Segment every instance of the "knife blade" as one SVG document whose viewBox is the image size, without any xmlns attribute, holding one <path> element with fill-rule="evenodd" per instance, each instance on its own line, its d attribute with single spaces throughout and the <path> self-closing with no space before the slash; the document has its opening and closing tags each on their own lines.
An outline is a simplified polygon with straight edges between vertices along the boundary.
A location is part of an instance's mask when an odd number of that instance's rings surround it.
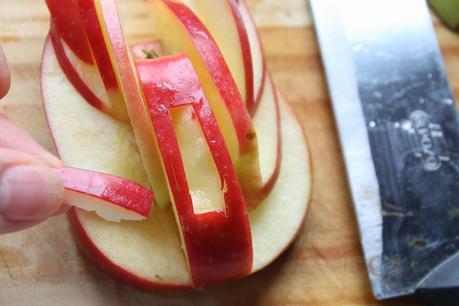
<svg viewBox="0 0 459 306">
<path fill-rule="evenodd" d="M 424 0 L 310 0 L 311 7 L 344 158 L 348 180 L 356 214 L 368 273 L 375 297 L 381 299 L 411 294 L 417 291 L 438 292 L 459 287 L 459 260 L 452 259 L 459 251 L 459 121 L 454 99 L 449 85 L 427 5 Z"/>
</svg>

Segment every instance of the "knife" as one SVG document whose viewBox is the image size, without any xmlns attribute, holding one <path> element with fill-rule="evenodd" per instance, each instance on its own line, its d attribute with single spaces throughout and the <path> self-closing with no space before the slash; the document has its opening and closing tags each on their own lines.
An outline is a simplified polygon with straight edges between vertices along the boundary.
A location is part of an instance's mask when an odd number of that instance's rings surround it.
<svg viewBox="0 0 459 306">
<path fill-rule="evenodd" d="M 459 122 L 454 99 L 446 77 L 443 63 L 427 5 L 424 0 L 311 0 L 310 2 L 338 130 L 363 248 L 367 269 L 374 295 L 378 300 L 417 293 L 421 293 L 439 305 L 459 305 L 458 285 L 459 281 Z"/>
</svg>

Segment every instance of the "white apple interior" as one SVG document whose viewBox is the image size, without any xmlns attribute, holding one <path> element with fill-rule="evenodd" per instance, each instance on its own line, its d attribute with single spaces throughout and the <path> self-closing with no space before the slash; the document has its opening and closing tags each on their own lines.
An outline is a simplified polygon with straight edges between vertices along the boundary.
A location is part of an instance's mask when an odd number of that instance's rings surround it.
<svg viewBox="0 0 459 306">
<path fill-rule="evenodd" d="M 49 125 L 59 154 L 67 165 L 121 176 L 145 185 L 147 181 L 131 129 L 128 125 L 115 120 L 91 107 L 75 90 L 60 69 L 49 40 L 45 46 L 42 63 L 42 83 L 43 99 Z M 136 222 L 123 221 L 119 223 L 106 222 L 95 214 L 77 209 L 76 216 L 93 244 L 114 264 L 153 283 L 191 286 L 191 279 L 170 205 L 166 210 L 155 209 L 148 221 Z M 257 271 L 270 263 L 286 248 L 300 228 L 305 215 L 310 194 L 311 181 L 308 151 L 301 125 L 284 99 L 280 99 L 283 155 L 279 178 L 273 190 L 263 203 L 249 214 L 252 234 L 254 256 L 252 272 Z M 271 121 L 273 116 L 265 119 Z"/>
<path fill-rule="evenodd" d="M 193 202 L 193 208 L 195 213 L 203 213 L 225 208 L 224 193 L 221 187 L 221 180 L 211 153 L 201 127 L 192 107 L 190 106 L 184 106 L 171 109 L 171 114 L 176 134 L 177 140 L 180 150 L 190 192 Z"/>
<path fill-rule="evenodd" d="M 145 220 L 146 218 L 140 214 L 136 213 L 135 211 L 129 210 L 123 207 L 89 195 L 74 191 L 70 190 L 65 190 L 65 202 L 69 204 L 78 208 L 83 209 L 87 211 L 93 211 L 99 216 L 105 220 L 112 222 L 119 222 L 122 220 L 129 220 L 134 221 Z"/>
</svg>

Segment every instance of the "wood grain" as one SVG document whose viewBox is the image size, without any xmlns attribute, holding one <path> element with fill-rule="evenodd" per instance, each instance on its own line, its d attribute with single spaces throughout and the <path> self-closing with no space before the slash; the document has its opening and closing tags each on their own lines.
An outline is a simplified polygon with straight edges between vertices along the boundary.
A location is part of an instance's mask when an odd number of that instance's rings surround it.
<svg viewBox="0 0 459 306">
<path fill-rule="evenodd" d="M 0 237 L 0 305 L 267 305 L 296 305 L 339 306 L 388 305 L 396 306 L 419 305 L 411 300 L 395 300 L 383 303 L 373 300 L 366 274 L 334 122 L 316 41 L 306 0 L 250 0 L 249 4 L 259 25 L 268 63 L 277 84 L 297 111 L 309 137 L 314 167 L 314 186 L 312 202 L 306 222 L 297 241 L 270 267 L 244 280 L 204 290 L 183 292 L 149 293 L 136 290 L 115 282 L 101 273 L 78 251 L 72 239 L 68 221 L 65 216 L 58 217 L 25 231 Z M 53 150 L 40 102 L 39 81 L 39 67 L 41 50 L 49 25 L 49 16 L 43 0 L 0 0 L 0 41 L 5 50 L 13 76 L 11 92 L 2 103 L 13 121 L 25 129 L 46 148 Z M 454 94 L 459 97 L 459 36 L 447 30 L 435 18 L 435 24 Z M 133 18 L 141 16 L 142 12 L 136 8 L 136 0 L 124 0 L 122 8 Z M 142 27 L 131 27 L 141 35 Z"/>
</svg>

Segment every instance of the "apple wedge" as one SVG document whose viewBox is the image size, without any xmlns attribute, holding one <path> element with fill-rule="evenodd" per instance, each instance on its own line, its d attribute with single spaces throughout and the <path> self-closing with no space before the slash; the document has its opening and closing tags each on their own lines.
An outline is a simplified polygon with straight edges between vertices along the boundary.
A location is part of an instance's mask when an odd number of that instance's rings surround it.
<svg viewBox="0 0 459 306">
<path fill-rule="evenodd" d="M 257 136 L 252 123 L 250 115 L 239 92 L 229 69 L 217 45 L 207 29 L 191 10 L 183 3 L 167 0 L 151 0 L 147 2 L 153 7 L 155 33 L 162 44 L 163 49 L 166 54 L 172 54 L 178 52 L 182 52 L 188 56 L 193 64 L 223 135 L 236 169 L 245 199 L 248 207 L 254 208 L 261 203 L 252 201 L 260 199 L 259 195 L 264 187 L 261 180 Z M 243 184 L 248 181 L 251 184 Z"/>
<path fill-rule="evenodd" d="M 189 268 L 194 286 L 199 287 L 240 278 L 248 274 L 251 270 L 253 256 L 250 227 L 244 198 L 226 145 L 194 69 L 189 59 L 183 53 L 153 60 L 140 60 L 135 63 L 161 154 L 162 162 L 168 178 L 168 185 L 176 218 L 179 226 Z"/>
<path fill-rule="evenodd" d="M 107 221 L 116 222 L 123 220 L 129 220 L 133 221 L 144 220 L 148 218 L 152 206 L 153 196 L 152 192 L 148 189 L 135 182 L 119 177 L 101 173 L 68 167 L 63 167 L 58 170 L 63 180 L 65 191 L 64 198 L 66 203 L 79 208 L 89 211 L 93 211 L 102 218 Z"/>
<path fill-rule="evenodd" d="M 77 209 L 71 211 L 71 218 L 79 244 L 84 251 L 103 271 L 120 280 L 145 289 L 168 289 L 193 287 L 193 283 L 180 242 L 180 233 L 177 229 L 172 208 L 153 210 L 151 218 L 141 222 L 106 222 L 95 214 Z M 49 39 L 45 46 L 42 60 L 41 81 L 44 105 L 51 132 L 59 154 L 66 164 L 120 176 L 145 185 L 147 180 L 131 127 L 96 110 L 85 101 L 68 81 L 60 68 Z M 249 213 L 252 237 L 253 257 L 252 273 L 261 269 L 269 264 L 285 250 L 300 229 L 305 215 L 310 194 L 311 182 L 308 150 L 301 125 L 281 95 L 280 101 L 282 136 L 282 159 L 279 177 L 272 191 L 262 204 Z M 271 116 L 265 120 L 273 120 Z"/>
<path fill-rule="evenodd" d="M 242 97 L 245 99 L 246 105 L 249 110 L 253 108 L 254 102 L 254 90 L 252 58 L 248 35 L 241 15 L 239 11 L 238 5 L 235 0 L 215 0 L 211 1 L 189 0 L 180 0 L 184 3 L 191 9 L 208 30 L 217 44 L 228 66 L 240 92 Z"/>
</svg>

